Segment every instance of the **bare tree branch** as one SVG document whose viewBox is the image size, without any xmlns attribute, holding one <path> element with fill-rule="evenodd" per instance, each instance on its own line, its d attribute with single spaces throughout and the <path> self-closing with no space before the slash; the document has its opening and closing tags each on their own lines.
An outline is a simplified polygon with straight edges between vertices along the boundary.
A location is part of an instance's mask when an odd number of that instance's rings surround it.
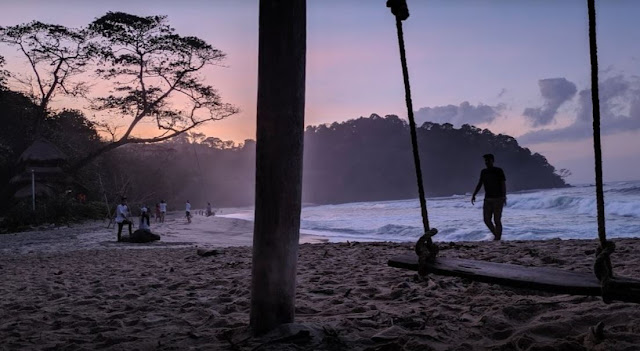
<svg viewBox="0 0 640 351">
<path fill-rule="evenodd" d="M 110 12 L 88 25 L 100 53 L 100 66 L 95 72 L 103 82 L 110 82 L 112 87 L 108 94 L 94 98 L 92 106 L 95 110 L 126 117 L 130 121 L 123 134 L 118 138 L 111 132 L 112 142 L 75 165 L 75 169 L 81 167 L 98 155 L 126 144 L 162 142 L 188 132 L 208 122 L 224 119 L 239 112 L 235 106 L 223 102 L 216 90 L 199 75 L 207 66 L 217 65 L 225 59 L 226 55 L 201 39 L 190 36 L 180 36 L 167 23 L 166 16 L 154 16 L 142 17 L 119 12 Z M 158 129 L 157 135 L 143 138 L 134 136 L 140 123 L 153 122 Z"/>
<path fill-rule="evenodd" d="M 12 76 L 15 80 L 25 87 L 22 91 L 27 91 L 37 104 L 39 109 L 39 114 L 35 120 L 36 134 L 40 125 L 49 112 L 49 105 L 57 93 L 74 95 L 80 90 L 68 89 L 71 79 L 84 72 L 95 53 L 94 47 L 89 41 L 87 32 L 62 26 L 34 21 L 26 24 L 0 28 L 0 43 L 18 48 L 31 67 L 31 77 L 24 79 L 18 77 L 18 75 Z"/>
</svg>

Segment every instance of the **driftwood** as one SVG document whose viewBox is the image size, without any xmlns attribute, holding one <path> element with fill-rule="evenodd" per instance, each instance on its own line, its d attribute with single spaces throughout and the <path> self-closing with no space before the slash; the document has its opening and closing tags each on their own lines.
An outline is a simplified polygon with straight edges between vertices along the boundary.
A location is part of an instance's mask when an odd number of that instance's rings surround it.
<svg viewBox="0 0 640 351">
<path fill-rule="evenodd" d="M 607 302 L 615 300 L 629 302 L 640 303 L 640 281 L 627 278 L 618 277 L 610 280 L 604 292 L 598 279 L 591 272 L 580 272 L 564 270 L 558 268 L 521 266 L 520 265 L 463 259 L 438 257 L 434 262 L 427 263 L 427 272 L 433 274 L 460 277 L 482 282 L 560 294 L 600 296 Z M 387 262 L 389 266 L 417 271 L 419 267 L 417 255 L 408 254 L 394 257 Z"/>
</svg>

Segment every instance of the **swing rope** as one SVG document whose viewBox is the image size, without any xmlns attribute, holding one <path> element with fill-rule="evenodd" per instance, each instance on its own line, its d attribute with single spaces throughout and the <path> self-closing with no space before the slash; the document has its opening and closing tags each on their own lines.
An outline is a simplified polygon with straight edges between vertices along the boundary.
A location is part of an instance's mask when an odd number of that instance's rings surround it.
<svg viewBox="0 0 640 351">
<path fill-rule="evenodd" d="M 419 273 L 423 275 L 427 273 L 424 268 L 424 263 L 434 260 L 438 251 L 438 247 L 432 242 L 432 237 L 437 234 L 437 229 L 430 228 L 422 174 L 421 169 L 417 138 L 416 127 L 413 112 L 408 70 L 405 49 L 402 22 L 409 17 L 409 11 L 405 0 L 388 0 L 386 5 L 390 8 L 393 15 L 395 16 L 400 55 L 405 89 L 405 98 L 410 128 L 414 164 L 416 173 L 421 211 L 424 233 L 418 241 L 416 245 L 415 250 L 419 257 L 420 267 Z"/>
<path fill-rule="evenodd" d="M 593 136 L 595 160 L 596 191 L 598 236 L 600 241 L 600 245 L 596 251 L 596 259 L 594 265 L 594 273 L 601 283 L 603 291 L 603 298 L 606 294 L 609 281 L 613 276 L 610 256 L 615 249 L 615 244 L 611 241 L 607 241 L 606 235 L 602 167 L 602 159 L 600 129 L 600 109 L 599 98 L 598 75 L 597 47 L 596 38 L 596 19 L 595 0 L 587 0 L 588 6 L 589 30 L 590 55 L 591 69 L 591 86 L 593 121 Z"/>
</svg>

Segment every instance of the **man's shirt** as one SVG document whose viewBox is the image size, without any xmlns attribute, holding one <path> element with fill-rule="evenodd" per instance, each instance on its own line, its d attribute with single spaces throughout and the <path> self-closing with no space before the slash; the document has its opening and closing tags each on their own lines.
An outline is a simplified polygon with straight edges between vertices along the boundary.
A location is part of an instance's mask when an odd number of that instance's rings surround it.
<svg viewBox="0 0 640 351">
<path fill-rule="evenodd" d="M 129 210 L 128 209 L 127 205 L 120 204 L 117 206 L 116 213 L 116 221 L 117 223 L 121 223 L 127 218 Z"/>
<path fill-rule="evenodd" d="M 486 168 L 481 171 L 480 180 L 484 186 L 485 194 L 485 198 L 504 198 L 506 195 L 502 186 L 502 184 L 506 179 L 505 175 L 502 169 L 498 167 L 492 167 L 490 168 Z"/>
</svg>

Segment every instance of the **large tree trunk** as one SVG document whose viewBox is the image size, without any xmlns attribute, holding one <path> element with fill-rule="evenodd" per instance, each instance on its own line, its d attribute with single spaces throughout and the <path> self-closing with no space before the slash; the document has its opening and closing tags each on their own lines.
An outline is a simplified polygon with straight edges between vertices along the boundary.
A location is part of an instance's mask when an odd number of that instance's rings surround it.
<svg viewBox="0 0 640 351">
<path fill-rule="evenodd" d="M 252 289 L 250 322 L 255 334 L 262 334 L 281 324 L 294 322 L 295 285 L 300 222 L 305 90 L 306 18 L 306 0 L 264 0 L 260 2 L 259 37 L 259 59 L 257 116 L 256 175 L 255 221 L 253 245 Z"/>
</svg>

